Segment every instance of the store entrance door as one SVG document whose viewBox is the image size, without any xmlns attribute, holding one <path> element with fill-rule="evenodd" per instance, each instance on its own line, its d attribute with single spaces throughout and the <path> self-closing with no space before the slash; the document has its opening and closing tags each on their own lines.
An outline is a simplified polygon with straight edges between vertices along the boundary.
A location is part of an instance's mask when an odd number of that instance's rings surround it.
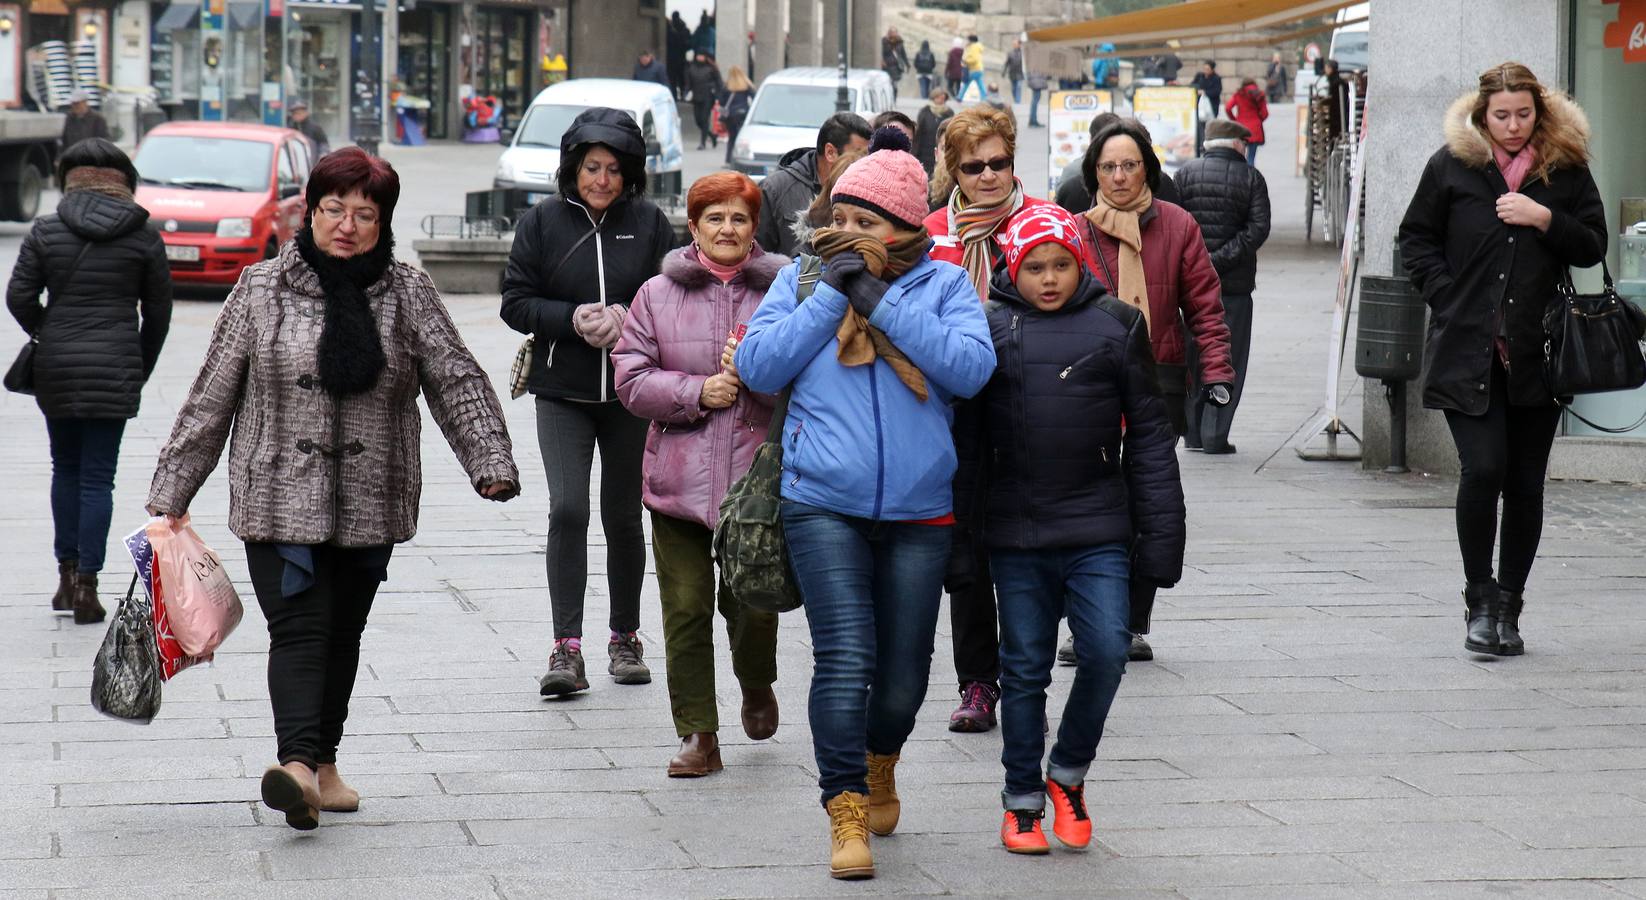
<svg viewBox="0 0 1646 900">
<path fill-rule="evenodd" d="M 289 99 L 307 101 L 311 117 L 326 132 L 332 146 L 344 146 L 352 141 L 349 126 L 347 80 L 352 68 L 353 13 L 347 12 L 304 7 L 290 9 L 291 20 L 288 29 L 287 95 Z"/>
</svg>

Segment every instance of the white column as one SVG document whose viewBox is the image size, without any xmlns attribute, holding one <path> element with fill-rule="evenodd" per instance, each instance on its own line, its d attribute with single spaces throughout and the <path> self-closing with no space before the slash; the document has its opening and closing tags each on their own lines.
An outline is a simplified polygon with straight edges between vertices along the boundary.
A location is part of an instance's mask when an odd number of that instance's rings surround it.
<svg viewBox="0 0 1646 900">
<path fill-rule="evenodd" d="M 880 68 L 880 38 L 882 31 L 880 24 L 880 0 L 852 0 L 851 44 L 849 61 L 852 68 L 875 69 Z"/>
<path fill-rule="evenodd" d="M 785 32 L 783 20 L 784 8 L 783 0 L 755 0 L 755 22 L 756 48 L 755 76 L 762 79 L 783 67 L 784 36 Z"/>
<path fill-rule="evenodd" d="M 845 5 L 845 0 L 821 0 L 822 14 L 819 64 L 825 67 L 835 67 L 837 63 L 837 55 L 840 49 L 839 30 L 841 7 Z"/>
<path fill-rule="evenodd" d="M 814 66 L 819 64 L 820 52 L 818 33 L 819 12 L 817 0 L 789 0 L 789 24 L 788 28 L 789 50 L 789 66 Z"/>
<path fill-rule="evenodd" d="M 716 41 L 716 62 L 723 76 L 734 65 L 747 69 L 748 51 L 747 0 L 716 0 L 715 7 Z"/>
</svg>

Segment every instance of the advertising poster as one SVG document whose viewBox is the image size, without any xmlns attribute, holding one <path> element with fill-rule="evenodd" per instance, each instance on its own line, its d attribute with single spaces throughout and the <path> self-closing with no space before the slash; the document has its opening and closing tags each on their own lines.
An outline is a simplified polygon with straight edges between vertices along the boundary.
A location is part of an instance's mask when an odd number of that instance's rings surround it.
<svg viewBox="0 0 1646 900">
<path fill-rule="evenodd" d="M 1192 87 L 1174 86 L 1142 86 L 1135 89 L 1133 96 L 1133 114 L 1148 130 L 1153 140 L 1155 152 L 1167 172 L 1173 172 L 1183 163 L 1195 157 L 1196 145 L 1198 90 Z"/>
<path fill-rule="evenodd" d="M 1089 128 L 1092 117 L 1112 109 L 1113 98 L 1110 90 L 1089 90 L 1085 91 L 1054 91 L 1050 93 L 1048 187 L 1046 197 L 1054 196 L 1059 177 L 1066 166 L 1084 155 L 1090 140 Z"/>
</svg>

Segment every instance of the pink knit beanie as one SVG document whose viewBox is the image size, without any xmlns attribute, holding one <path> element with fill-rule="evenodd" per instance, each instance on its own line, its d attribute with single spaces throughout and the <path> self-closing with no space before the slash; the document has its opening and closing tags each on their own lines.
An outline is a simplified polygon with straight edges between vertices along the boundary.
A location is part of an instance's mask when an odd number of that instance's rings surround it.
<svg viewBox="0 0 1646 900">
<path fill-rule="evenodd" d="M 875 131 L 870 142 L 870 153 L 851 165 L 835 184 L 831 194 L 831 201 L 856 205 L 886 218 L 902 230 L 918 231 L 929 210 L 927 202 L 928 185 L 925 170 L 912 153 L 912 147 L 906 134 L 896 127 L 886 126 Z"/>
</svg>

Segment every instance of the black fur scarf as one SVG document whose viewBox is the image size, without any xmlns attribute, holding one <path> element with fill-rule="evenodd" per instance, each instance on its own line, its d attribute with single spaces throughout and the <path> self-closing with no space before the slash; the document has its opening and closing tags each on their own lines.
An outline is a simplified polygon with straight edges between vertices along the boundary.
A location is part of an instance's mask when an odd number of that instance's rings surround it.
<svg viewBox="0 0 1646 900">
<path fill-rule="evenodd" d="M 372 389 L 386 366 L 386 360 L 374 315 L 366 291 L 385 275 L 393 261 L 393 237 L 386 227 L 375 248 L 366 253 L 347 258 L 337 258 L 323 252 L 315 244 L 311 228 L 306 226 L 296 236 L 297 249 L 302 258 L 318 276 L 325 299 L 324 322 L 318 346 L 318 373 L 321 386 L 336 397 L 364 393 Z"/>
</svg>

